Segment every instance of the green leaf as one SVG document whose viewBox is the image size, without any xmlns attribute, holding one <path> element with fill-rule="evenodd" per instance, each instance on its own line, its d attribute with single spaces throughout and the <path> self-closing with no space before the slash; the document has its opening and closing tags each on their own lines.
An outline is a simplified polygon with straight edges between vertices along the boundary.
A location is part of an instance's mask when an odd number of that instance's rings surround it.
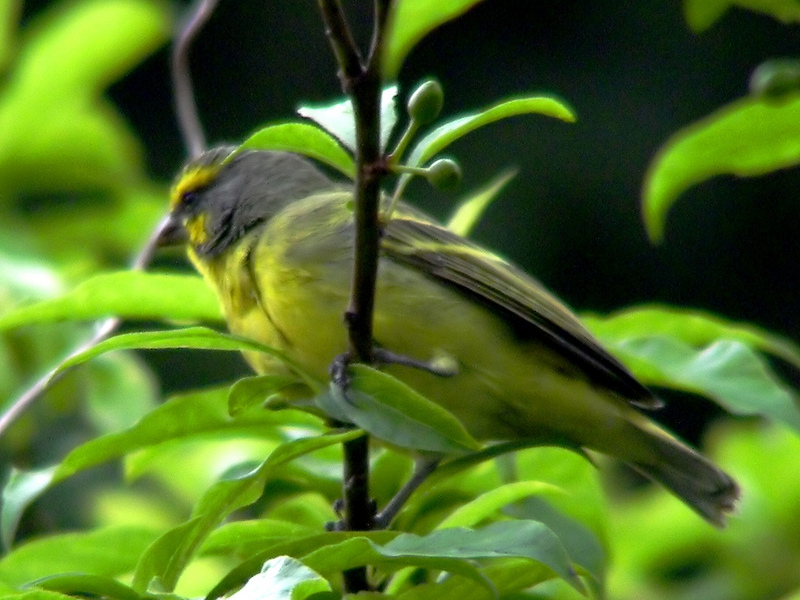
<svg viewBox="0 0 800 600">
<path fill-rule="evenodd" d="M 243 150 L 275 150 L 299 153 L 317 160 L 338 170 L 351 179 L 355 178 L 355 168 L 353 159 L 339 144 L 337 140 L 324 130 L 314 125 L 300 122 L 287 122 L 267 126 L 253 133 L 238 147 L 237 152 Z"/>
<path fill-rule="evenodd" d="M 247 473 L 217 483 L 206 492 L 196 506 L 189 521 L 167 532 L 152 544 L 142 556 L 134 574 L 133 588 L 144 591 L 154 578 L 159 578 L 166 590 L 171 591 L 188 563 L 214 528 L 218 526 L 224 518 L 237 509 L 254 502 L 262 492 L 265 484 L 274 468 L 321 448 L 351 440 L 364 434 L 358 429 L 339 434 L 318 436 L 290 441 L 278 446 L 261 465 Z"/>
<path fill-rule="evenodd" d="M 4 72 L 7 65 L 10 61 L 16 44 L 16 31 L 21 11 L 21 0 L 8 0 L 0 5 L 0 73 Z"/>
<path fill-rule="evenodd" d="M 512 504 L 530 496 L 548 493 L 565 494 L 566 492 L 558 487 L 545 482 L 537 481 L 519 481 L 506 484 L 491 490 L 464 504 L 436 526 L 437 530 L 456 527 L 471 527 L 477 525 L 507 505 Z"/>
<path fill-rule="evenodd" d="M 285 375 L 266 375 L 242 378 L 231 387 L 228 398 L 228 411 L 231 416 L 235 416 L 252 408 L 263 407 L 265 402 L 269 397 L 280 393 L 288 388 L 304 384 L 297 378 Z M 313 397 L 313 391 L 308 390 L 306 396 Z"/>
<path fill-rule="evenodd" d="M 415 552 L 395 553 L 387 549 L 388 545 L 381 545 L 366 537 L 359 536 L 334 544 L 326 545 L 304 556 L 302 561 L 319 572 L 334 574 L 345 570 L 367 565 L 378 566 L 413 566 L 445 571 L 468 578 L 485 587 L 494 596 L 494 588 L 484 575 L 463 557 L 440 556 L 433 553 Z"/>
<path fill-rule="evenodd" d="M 408 166 L 415 167 L 421 166 L 449 145 L 474 130 L 502 119 L 525 114 L 540 114 L 560 119 L 569 122 L 575 122 L 574 113 L 566 104 L 553 98 L 540 96 L 529 96 L 502 101 L 486 109 L 457 118 L 443 124 L 431 131 L 416 144 L 408 159 Z"/>
<path fill-rule="evenodd" d="M 276 542 L 281 542 L 319 534 L 315 528 L 281 520 L 260 518 L 255 520 L 237 521 L 227 523 L 214 530 L 206 540 L 202 547 L 202 555 L 217 554 L 229 554 L 234 553 L 239 556 L 251 556 Z"/>
<path fill-rule="evenodd" d="M 60 481 L 86 469 L 156 445 L 188 439 L 215 439 L 251 437 L 262 438 L 270 435 L 272 427 L 286 425 L 313 427 L 319 421 L 298 411 L 252 411 L 233 418 L 227 413 L 227 388 L 190 393 L 172 398 L 149 413 L 129 429 L 96 438 L 76 448 L 65 457 L 54 473 L 54 482 Z"/>
<path fill-rule="evenodd" d="M 108 339 L 86 350 L 72 356 L 59 365 L 57 372 L 83 363 L 97 356 L 113 350 L 185 348 L 226 351 L 239 351 L 262 352 L 277 358 L 311 386 L 318 387 L 319 385 L 312 376 L 308 375 L 291 359 L 277 349 L 243 337 L 221 333 L 205 327 L 190 327 L 190 328 L 122 334 Z"/>
<path fill-rule="evenodd" d="M 136 591 L 108 576 L 95 575 L 82 573 L 70 573 L 48 576 L 34 581 L 30 584 L 45 590 L 54 591 L 73 596 L 79 596 L 90 597 L 95 596 L 112 600 L 140 600 L 140 596 Z"/>
<path fill-rule="evenodd" d="M 206 598 L 210 600 L 225 595 L 242 585 L 261 569 L 264 562 L 272 558 L 285 555 L 303 559 L 304 563 L 318 571 L 323 571 L 315 565 L 310 564 L 303 558 L 319 549 L 338 544 L 354 538 L 365 538 L 379 544 L 385 543 L 397 536 L 397 532 L 384 531 L 354 532 L 328 532 L 292 539 L 287 539 L 274 544 L 265 544 L 262 550 L 251 556 L 232 570 L 207 594 Z"/>
<path fill-rule="evenodd" d="M 446 410 L 422 396 L 405 384 L 386 374 L 363 365 L 353 365 L 351 369 L 351 382 L 344 394 L 332 387 L 328 393 L 317 398 L 321 408 L 336 418 L 343 417 L 346 422 L 352 422 L 382 440 L 401 447 L 450 454 L 474 450 L 481 447 L 466 431 L 461 423 Z"/>
<path fill-rule="evenodd" d="M 684 13 L 689 25 L 697 32 L 703 31 L 717 21 L 731 7 L 737 7 L 768 15 L 785 24 L 800 23 L 800 2 L 796 0 L 684 0 Z"/>
<path fill-rule="evenodd" d="M 3 489 L 0 522 L 2 537 L 2 546 L 5 550 L 11 547 L 16 530 L 23 512 L 33 499 L 37 497 L 52 484 L 55 467 L 26 471 L 20 470 L 12 467 L 8 480 Z"/>
<path fill-rule="evenodd" d="M 664 144 L 650 164 L 643 189 L 642 206 L 645 224 L 651 240 L 656 244 L 663 239 L 666 215 L 681 194 L 691 187 L 716 176 L 726 174 L 744 177 L 755 176 L 800 164 L 800 95 L 792 94 L 782 104 L 753 98 L 742 99 L 677 132 Z"/>
<path fill-rule="evenodd" d="M 67 9 L 62 9 L 56 18 L 43 19 L 36 35 L 25 46 L 19 57 L 16 85 L 25 88 L 33 100 L 51 100 L 55 98 L 35 98 L 34 94 L 50 90 L 62 97 L 71 96 L 95 95 L 124 74 L 168 39 L 171 32 L 166 7 L 156 2 L 144 0 L 88 0 L 69 4 Z"/>
<path fill-rule="evenodd" d="M 779 382 L 760 358 L 752 349 L 738 341 L 721 340 L 699 350 L 676 339 L 662 336 L 655 336 L 648 338 L 633 339 L 617 344 L 612 348 L 644 383 L 696 393 L 710 398 L 735 414 L 748 415 L 762 415 L 784 423 L 800 431 L 800 407 L 794 393 Z"/>
<path fill-rule="evenodd" d="M 57 466 L 35 471 L 14 471 L 3 491 L 3 502 L 1 520 L 4 545 L 8 547 L 23 511 L 33 500 L 55 484 L 79 472 L 146 448 L 170 442 L 195 438 L 248 437 L 264 438 L 275 425 L 290 425 L 312 427 L 319 421 L 298 411 L 252 411 L 233 420 L 227 413 L 227 388 L 192 393 L 172 398 L 148 414 L 127 430 L 98 437 L 74 449 Z"/>
<path fill-rule="evenodd" d="M 499 597 L 503 599 L 518 600 L 539 598 L 535 595 L 518 594 L 540 583 L 551 580 L 556 576 L 551 569 L 543 565 L 520 559 L 496 560 L 482 568 L 482 572 L 493 583 Z M 417 584 L 395 597 L 401 600 L 458 600 L 475 598 L 475 586 L 471 581 L 461 578 L 448 578 L 430 583 Z M 550 595 L 539 589 L 542 598 L 557 598 L 561 600 L 562 596 Z M 573 599 L 578 594 L 574 593 L 564 594 L 563 598 Z M 394 591 L 391 582 L 386 591 Z"/>
<path fill-rule="evenodd" d="M 549 529 L 542 524 L 534 521 L 505 521 L 492 524 L 479 530 L 460 528 L 439 530 L 422 537 L 412 534 L 402 534 L 377 550 L 386 557 L 420 557 L 457 558 L 470 560 L 491 558 L 512 557 L 526 558 L 546 565 L 576 589 L 583 592 L 583 586 L 571 564 L 567 553 L 560 541 Z"/>
<path fill-rule="evenodd" d="M 609 546 L 607 526 L 608 510 L 605 492 L 599 478 L 596 466 L 585 457 L 563 448 L 543 447 L 517 453 L 513 458 L 513 477 L 521 481 L 533 479 L 551 484 L 562 492 L 552 493 L 545 490 L 542 495 L 529 497 L 508 507 L 504 512 L 509 516 L 542 522 L 558 536 L 574 563 L 580 567 L 596 596 L 603 597 L 598 591 L 604 589 L 609 559 Z"/>
<path fill-rule="evenodd" d="M 286 556 L 281 556 L 270 560 L 265 563 L 260 573 L 251 578 L 242 589 L 228 597 L 232 600 L 303 600 L 313 594 L 332 590 L 329 582 L 311 569 L 296 559 Z"/>
<path fill-rule="evenodd" d="M 510 170 L 499 175 L 491 181 L 483 188 L 461 201 L 456 210 L 450 218 L 446 226 L 452 232 L 463 237 L 468 237 L 483 215 L 485 211 L 491 203 L 517 174 L 518 170 Z"/>
<path fill-rule="evenodd" d="M 117 316 L 130 319 L 222 322 L 218 301 L 211 290 L 200 277 L 192 275 L 158 274 L 133 271 L 123 271 L 97 275 L 85 281 L 59 297 L 21 306 L 0 317 L 0 331 L 27 325 L 68 320 L 90 320 L 108 316 Z"/>
<path fill-rule="evenodd" d="M 30 589 L 23 591 L 17 591 L 6 595 L 1 593 L 6 590 L 0 589 L 0 600 L 73 600 L 73 597 L 57 592 L 40 589 Z"/>
<path fill-rule="evenodd" d="M 352 152 L 356 151 L 356 137 L 354 112 L 351 100 L 348 98 L 331 104 L 319 106 L 302 106 L 296 111 L 303 117 L 314 121 L 340 141 L 347 148 Z M 397 113 L 396 98 L 398 91 L 398 85 L 391 85 L 383 89 L 381 99 L 381 111 L 380 118 L 381 128 L 380 139 L 381 149 L 385 150 L 397 120 Z M 352 172 L 348 175 L 352 178 Z"/>
<path fill-rule="evenodd" d="M 788 339 L 778 336 L 748 323 L 734 323 L 703 311 L 655 305 L 644 305 L 623 310 L 607 316 L 589 315 L 581 315 L 581 319 L 587 327 L 605 343 L 611 345 L 619 344 L 631 339 L 654 336 L 664 336 L 673 337 L 694 347 L 701 347 L 722 340 L 738 341 L 754 349 L 771 354 L 786 361 L 800 370 L 800 349 Z"/>
<path fill-rule="evenodd" d="M 170 28 L 164 4 L 144 0 L 88 0 L 83 2 L 64 3 L 60 9 L 43 15 L 30 27 L 27 41 L 19 52 L 16 67 L 0 100 L 0 162 L 5 166 L 3 184 L 7 188 L 48 192 L 92 188 L 118 188 L 122 181 L 130 181 L 142 175 L 141 148 L 114 105 L 100 97 L 101 91 L 169 38 Z M 45 178 L 37 176 L 43 172 L 49 175 Z"/>
<path fill-rule="evenodd" d="M 130 572 L 134 567 L 139 556 L 158 534 L 151 529 L 138 526 L 115 526 L 82 533 L 70 533 L 48 536 L 28 542 L 3 557 L 0 561 L 0 580 L 16 586 L 56 573 L 77 572 L 113 577 Z"/>
<path fill-rule="evenodd" d="M 426 0 L 398 0 L 391 5 L 391 11 L 389 15 L 382 64 L 384 78 L 388 80 L 394 79 L 399 72 L 405 58 L 415 45 L 426 35 L 439 26 L 462 15 L 481 0 L 449 0 L 445 2 Z"/>
<path fill-rule="evenodd" d="M 697 33 L 699 33 L 709 28 L 723 16 L 727 12 L 731 5 L 731 0 L 683 0 L 684 17 L 691 28 Z"/>
<path fill-rule="evenodd" d="M 106 433 L 120 431 L 132 426 L 140 419 L 157 406 L 160 396 L 155 378 L 144 361 L 132 353 L 113 353 L 101 357 L 89 365 L 91 374 L 87 378 L 84 402 L 89 418 L 99 433 Z"/>
</svg>

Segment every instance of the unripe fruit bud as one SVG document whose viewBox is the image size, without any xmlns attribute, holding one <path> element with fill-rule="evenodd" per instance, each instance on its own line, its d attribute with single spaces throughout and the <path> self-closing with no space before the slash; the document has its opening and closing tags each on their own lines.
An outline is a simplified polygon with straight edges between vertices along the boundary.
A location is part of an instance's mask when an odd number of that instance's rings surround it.
<svg viewBox="0 0 800 600">
<path fill-rule="evenodd" d="M 430 184 L 437 188 L 442 190 L 451 189 L 457 186 L 461 180 L 461 170 L 458 164 L 454 160 L 444 158 L 437 160 L 428 167 L 426 177 Z"/>
<path fill-rule="evenodd" d="M 413 121 L 420 125 L 428 124 L 437 118 L 443 106 L 443 90 L 440 84 L 436 81 L 431 79 L 424 82 L 413 92 L 408 101 L 407 106 L 407 110 L 409 115 Z"/>
<path fill-rule="evenodd" d="M 749 81 L 750 93 L 765 100 L 780 100 L 786 95 L 800 91 L 800 61 L 791 59 L 777 59 L 764 62 L 753 71 Z"/>
</svg>

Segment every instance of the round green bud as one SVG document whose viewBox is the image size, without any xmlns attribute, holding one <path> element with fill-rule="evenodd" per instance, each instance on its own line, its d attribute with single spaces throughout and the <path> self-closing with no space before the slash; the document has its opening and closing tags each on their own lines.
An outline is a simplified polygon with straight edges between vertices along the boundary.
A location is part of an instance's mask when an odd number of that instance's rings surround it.
<svg viewBox="0 0 800 600">
<path fill-rule="evenodd" d="M 763 62 L 753 72 L 749 81 L 750 94 L 766 100 L 781 100 L 784 96 L 800 91 L 800 61 L 795 59 L 777 59 Z"/>
<path fill-rule="evenodd" d="M 407 111 L 412 120 L 418 124 L 423 125 L 432 122 L 439 114 L 443 105 L 443 90 L 440 84 L 436 80 L 430 79 L 419 85 L 409 98 L 407 105 Z"/>
<path fill-rule="evenodd" d="M 443 158 L 435 161 L 426 169 L 427 173 L 426 177 L 430 184 L 439 189 L 445 190 L 454 188 L 460 183 L 462 174 L 459 165 L 451 159 Z"/>
</svg>

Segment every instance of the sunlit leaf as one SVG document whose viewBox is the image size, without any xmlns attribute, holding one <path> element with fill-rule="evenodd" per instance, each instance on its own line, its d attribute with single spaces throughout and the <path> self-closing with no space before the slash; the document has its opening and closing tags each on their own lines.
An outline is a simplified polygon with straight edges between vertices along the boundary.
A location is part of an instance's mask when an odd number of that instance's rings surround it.
<svg viewBox="0 0 800 600">
<path fill-rule="evenodd" d="M 107 316 L 118 316 L 131 319 L 222 322 L 218 301 L 201 277 L 192 275 L 162 274 L 133 271 L 123 271 L 97 275 L 85 281 L 62 296 L 19 307 L 12 311 L 0 316 L 0 331 L 31 324 L 69 320 L 89 320 Z"/>
<path fill-rule="evenodd" d="M 384 566 L 412 566 L 444 571 L 470 579 L 482 586 L 493 595 L 494 590 L 491 584 L 475 566 L 471 565 L 465 557 L 457 556 L 437 555 L 432 548 L 407 552 L 394 552 L 386 549 L 391 543 L 382 546 L 365 537 L 360 536 L 332 545 L 327 545 L 304 556 L 302 561 L 320 572 L 333 574 L 345 570 L 367 565 Z"/>
<path fill-rule="evenodd" d="M 790 340 L 771 333 L 751 324 L 731 322 L 710 313 L 692 309 L 653 305 L 644 305 L 630 308 L 607 316 L 589 315 L 581 315 L 581 319 L 594 334 L 610 345 L 622 343 L 628 340 L 656 335 L 673 337 L 694 347 L 701 347 L 719 340 L 737 341 L 760 351 L 777 356 L 800 369 L 800 349 Z"/>
<path fill-rule="evenodd" d="M 166 590 L 172 590 L 183 570 L 213 529 L 219 525 L 223 519 L 235 510 L 254 502 L 263 491 L 263 487 L 274 468 L 321 448 L 351 440 L 364 434 L 359 429 L 343 433 L 306 438 L 291 441 L 278 446 L 263 463 L 250 471 L 218 482 L 207 491 L 196 505 L 190 520 L 166 533 L 153 543 L 141 557 L 134 576 L 133 587 L 143 591 L 154 578 L 159 578 Z"/>
<path fill-rule="evenodd" d="M 16 41 L 16 31 L 21 9 L 21 0 L 8 0 L 0 5 L 0 74 L 4 71 L 7 64 L 10 61 Z"/>
<path fill-rule="evenodd" d="M 408 165 L 414 167 L 421 166 L 449 145 L 465 135 L 481 127 L 506 118 L 526 114 L 539 114 L 556 118 L 569 122 L 575 122 L 575 116 L 571 109 L 564 103 L 554 98 L 539 96 L 531 96 L 512 99 L 502 101 L 486 109 L 460 117 L 456 118 L 437 127 L 422 138 L 414 147 L 407 161 Z"/>
<path fill-rule="evenodd" d="M 735 414 L 766 416 L 800 430 L 800 405 L 793 391 L 779 381 L 759 356 L 748 346 L 738 341 L 721 340 L 700 349 L 695 348 L 677 339 L 664 336 L 654 336 L 645 338 L 631 339 L 610 347 L 620 357 L 645 384 L 692 392 L 710 398 Z"/>
<path fill-rule="evenodd" d="M 599 598 L 603 595 L 598 591 L 604 588 L 608 568 L 610 543 L 607 529 L 608 509 L 605 490 L 601 484 L 598 468 L 592 462 L 574 452 L 562 448 L 544 447 L 520 452 L 513 456 L 514 477 L 522 481 L 535 479 L 555 486 L 562 493 L 555 493 L 544 490 L 539 496 L 531 496 L 509 506 L 504 512 L 510 516 L 542 522 L 558 536 L 574 563 L 579 567 L 587 582 Z"/>
<path fill-rule="evenodd" d="M 760 175 L 800 163 L 800 96 L 793 94 L 780 103 L 751 98 L 742 99 L 679 131 L 667 141 L 650 164 L 643 189 L 642 208 L 646 227 L 652 241 L 658 242 L 662 240 L 667 213 L 681 194 L 691 187 L 716 176 L 727 174 L 743 177 Z"/>
<path fill-rule="evenodd" d="M 447 228 L 451 231 L 464 237 L 468 237 L 491 203 L 517 174 L 516 169 L 503 173 L 495 178 L 487 185 L 462 201 L 447 223 Z"/>
<path fill-rule="evenodd" d="M 34 100 L 35 89 L 40 94 L 49 89 L 61 96 L 95 94 L 117 79 L 168 39 L 170 35 L 170 24 L 165 5 L 144 0 L 89 0 L 66 5 L 57 18 L 42 19 L 36 35 L 25 45 L 18 62 L 17 85 L 25 88 Z"/>
<path fill-rule="evenodd" d="M 129 429 L 95 438 L 74 449 L 57 466 L 35 471 L 15 471 L 3 491 L 2 530 L 4 543 L 8 546 L 23 510 L 46 489 L 79 472 L 149 447 L 179 440 L 205 438 L 218 439 L 222 436 L 239 438 L 244 437 L 260 438 L 268 434 L 271 426 L 288 425 L 315 427 L 317 420 L 298 411 L 252 411 L 235 419 L 229 417 L 227 409 L 227 388 L 221 389 L 192 393 L 172 398 L 146 415 Z"/>
<path fill-rule="evenodd" d="M 476 498 L 464 504 L 437 525 L 436 529 L 443 529 L 455 527 L 471 527 L 477 525 L 507 505 L 514 503 L 533 495 L 566 493 L 554 485 L 539 481 L 519 481 L 506 484 L 488 491 Z"/>
<path fill-rule="evenodd" d="M 354 177 L 355 169 L 353 159 L 342 147 L 336 139 L 319 127 L 307 123 L 295 122 L 272 124 L 253 133 L 239 146 L 238 150 L 275 150 L 299 153 L 317 160 L 334 168 L 341 172 L 351 179 Z"/>
<path fill-rule="evenodd" d="M 356 147 L 355 118 L 352 103 L 348 98 L 334 103 L 320 106 L 304 106 L 299 108 L 297 112 L 302 116 L 315 122 L 339 140 L 347 148 L 355 153 Z M 396 97 L 399 89 L 395 84 L 385 88 L 382 92 L 380 118 L 381 127 L 380 138 L 381 149 L 385 149 L 397 120 L 397 114 Z"/>
<path fill-rule="evenodd" d="M 7 187 L 45 192 L 92 187 L 114 187 L 141 175 L 142 160 L 139 143 L 113 105 L 99 97 L 100 92 L 168 39 L 170 32 L 168 14 L 162 4 L 143 0 L 90 0 L 83 2 L 66 3 L 30 26 L 28 38 L 20 50 L 15 67 L 0 103 L 0 160 L 5 166 L 3 182 Z M 39 177 L 45 171 L 48 177 Z"/>
<path fill-rule="evenodd" d="M 308 375 L 287 356 L 277 349 L 243 337 L 221 333 L 205 327 L 192 327 L 182 329 L 151 331 L 123 334 L 110 338 L 82 352 L 71 357 L 59 365 L 59 371 L 81 364 L 97 356 L 113 350 L 186 348 L 227 351 L 240 351 L 263 352 L 279 359 L 307 383 L 315 387 L 319 385 L 312 377 Z"/>
<path fill-rule="evenodd" d="M 363 542 L 367 540 L 379 544 L 384 544 L 397 536 L 397 532 L 382 530 L 363 532 L 327 532 L 295 538 L 287 538 L 274 544 L 267 542 L 261 551 L 251 556 L 231 570 L 206 596 L 210 599 L 216 598 L 226 595 L 246 582 L 255 574 L 259 572 L 264 562 L 279 556 L 290 556 L 303 559 L 304 564 L 324 574 L 327 562 L 327 557 L 334 553 L 326 553 L 321 556 L 322 560 L 316 562 L 307 560 L 309 554 L 326 547 L 335 546 L 349 540 L 358 539 L 361 548 L 366 548 Z M 349 564 L 356 564 L 352 561 L 357 557 L 351 553 L 346 557 L 341 558 Z M 370 547 L 366 552 L 372 552 Z M 352 549 L 353 545 L 346 548 Z"/>
<path fill-rule="evenodd" d="M 265 563 L 260 573 L 254 576 L 246 583 L 244 587 L 229 597 L 232 600 L 303 600 L 313 594 L 331 590 L 331 586 L 328 581 L 296 559 L 284 555 L 270 560 Z"/>
<path fill-rule="evenodd" d="M 382 59 L 383 73 L 385 78 L 390 80 L 396 77 L 407 55 L 418 42 L 431 31 L 441 25 L 462 15 L 481 0 L 452 0 L 442 1 L 420 0 L 399 0 L 392 3 L 388 23 L 384 52 Z"/>
<path fill-rule="evenodd" d="M 34 581 L 33 585 L 42 589 L 59 592 L 73 596 L 95 596 L 113 600 L 140 600 L 140 595 L 131 588 L 110 577 L 106 576 L 82 573 L 69 573 L 49 576 Z"/>
<path fill-rule="evenodd" d="M 222 553 L 235 553 L 239 556 L 250 556 L 261 550 L 266 546 L 276 542 L 319 534 L 318 530 L 306 525 L 302 525 L 281 520 L 260 518 L 253 520 L 226 523 L 213 531 L 202 546 L 203 555 Z"/>
<path fill-rule="evenodd" d="M 14 192 L 41 194 L 59 193 L 65 190 L 115 190 L 124 182 L 133 182 L 143 176 L 142 151 L 140 144 L 127 125 L 110 104 L 98 100 L 94 107 L 76 107 L 68 103 L 59 107 L 40 106 L 26 98 L 17 98 L 8 93 L 6 103 L 0 97 L 0 159 L 4 163 L 3 186 Z M 45 178 L 37 176 L 44 170 L 49 176 Z M 72 148 L 70 152 L 63 152 L 64 147 Z M 35 129 L 31 130 L 31 123 L 35 123 Z"/>
<path fill-rule="evenodd" d="M 381 439 L 397 446 L 433 452 L 452 453 L 461 453 L 479 448 L 479 444 L 468 434 L 461 423 L 445 409 L 425 398 L 405 384 L 384 373 L 362 365 L 354 365 L 351 369 L 351 380 L 348 389 L 343 392 L 334 387 L 327 393 L 318 398 L 321 408 L 331 412 L 333 416 L 355 424 Z"/>
<path fill-rule="evenodd" d="M 0 580 L 17 586 L 54 573 L 81 572 L 91 574 L 110 576 L 124 575 L 132 570 L 140 554 L 157 537 L 157 532 L 149 528 L 121 526 L 116 526 L 79 533 L 67 533 L 48 536 L 25 543 L 0 559 Z"/>
</svg>

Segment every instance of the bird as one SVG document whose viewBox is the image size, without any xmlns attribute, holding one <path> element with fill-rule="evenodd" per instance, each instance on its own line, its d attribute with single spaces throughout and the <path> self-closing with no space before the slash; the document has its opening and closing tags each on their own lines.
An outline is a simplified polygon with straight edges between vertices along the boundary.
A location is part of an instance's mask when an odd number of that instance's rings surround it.
<svg viewBox="0 0 800 600">
<path fill-rule="evenodd" d="M 452 232 L 406 202 L 400 202 L 390 217 L 382 220 L 373 327 L 374 346 L 422 363 L 446 355 L 457 367 L 446 378 L 426 369 L 390 367 L 391 374 L 452 413 L 475 439 L 487 442 L 550 438 L 620 459 L 645 476 L 661 484 L 711 524 L 722 527 L 740 495 L 738 484 L 722 469 L 657 424 L 642 411 L 660 407 L 663 403 L 592 335 L 569 308 L 539 282 L 506 259 Z M 280 350 L 323 382 L 332 362 L 347 346 L 347 332 L 341 320 L 349 298 L 354 257 L 354 192 L 352 183 L 334 180 L 309 159 L 296 153 L 264 150 L 237 150 L 221 145 L 187 162 L 172 186 L 168 221 L 162 232 L 162 245 L 186 244 L 189 259 L 216 294 L 229 330 Z M 286 373 L 287 367 L 272 355 L 246 352 L 245 358 L 258 374 Z"/>
</svg>

